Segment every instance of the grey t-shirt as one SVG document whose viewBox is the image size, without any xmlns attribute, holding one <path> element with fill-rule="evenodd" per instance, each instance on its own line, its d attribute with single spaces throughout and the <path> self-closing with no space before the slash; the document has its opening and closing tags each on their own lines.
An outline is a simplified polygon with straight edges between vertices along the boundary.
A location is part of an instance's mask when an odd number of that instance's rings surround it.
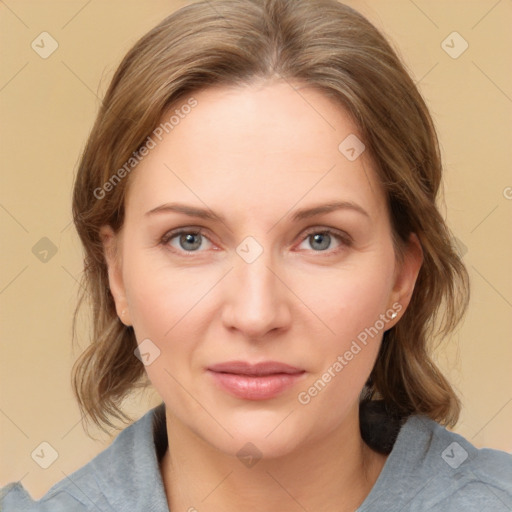
<svg viewBox="0 0 512 512">
<path fill-rule="evenodd" d="M 392 450 L 376 483 L 362 505 L 355 512 L 421 512 L 425 511 L 460 512 L 512 512 L 512 456 L 496 450 L 477 449 L 462 437 L 447 430 L 435 422 L 423 416 L 411 416 L 401 428 Z M 20 483 L 11 483 L 0 490 L 0 512 L 169 512 L 158 462 L 166 448 L 166 436 L 163 404 L 161 404 L 119 434 L 113 443 L 90 462 L 55 485 L 39 501 L 34 501 Z M 198 503 L 197 510 L 202 510 Z"/>
</svg>

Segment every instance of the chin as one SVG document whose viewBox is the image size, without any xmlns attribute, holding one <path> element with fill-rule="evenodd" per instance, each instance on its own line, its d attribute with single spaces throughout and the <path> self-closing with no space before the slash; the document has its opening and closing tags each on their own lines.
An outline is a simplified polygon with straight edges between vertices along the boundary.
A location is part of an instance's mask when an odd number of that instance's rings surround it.
<svg viewBox="0 0 512 512">
<path fill-rule="evenodd" d="M 273 438 L 263 436 L 257 437 L 244 435 L 244 432 L 236 435 L 231 439 L 222 442 L 218 439 L 212 440 L 216 449 L 225 454 L 231 456 L 236 457 L 243 463 L 248 456 L 258 460 L 265 460 L 276 459 L 290 455 L 300 448 L 302 439 L 297 437 L 287 438 L 277 435 Z"/>
<path fill-rule="evenodd" d="M 240 457 L 249 456 L 266 459 L 279 458 L 290 454 L 307 442 L 309 429 L 307 425 L 298 416 L 299 411 L 289 412 L 294 410 L 289 407 L 284 410 L 268 411 L 233 411 L 231 415 L 219 413 L 219 418 L 223 418 L 222 423 L 231 436 L 224 431 L 218 436 L 218 431 L 196 432 L 210 444 L 220 451 L 228 455 Z"/>
</svg>

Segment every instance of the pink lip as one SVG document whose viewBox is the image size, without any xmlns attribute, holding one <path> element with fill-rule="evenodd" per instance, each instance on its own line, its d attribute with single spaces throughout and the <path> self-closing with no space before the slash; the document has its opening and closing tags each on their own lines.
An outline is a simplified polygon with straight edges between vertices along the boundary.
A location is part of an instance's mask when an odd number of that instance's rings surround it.
<svg viewBox="0 0 512 512">
<path fill-rule="evenodd" d="M 305 374 L 304 370 L 282 363 L 271 361 L 253 364 L 241 361 L 231 361 L 210 366 L 207 370 L 213 377 L 218 385 L 223 389 L 236 397 L 251 400 L 264 400 L 272 398 L 282 393 L 297 383 Z"/>
</svg>

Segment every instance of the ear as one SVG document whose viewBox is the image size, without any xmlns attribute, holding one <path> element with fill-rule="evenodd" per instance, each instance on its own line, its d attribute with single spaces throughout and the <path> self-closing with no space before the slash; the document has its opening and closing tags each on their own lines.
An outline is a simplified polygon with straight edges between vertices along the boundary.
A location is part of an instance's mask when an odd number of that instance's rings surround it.
<svg viewBox="0 0 512 512">
<path fill-rule="evenodd" d="M 402 250 L 402 256 L 397 264 L 395 275 L 395 279 L 391 295 L 391 304 L 394 304 L 393 308 L 398 314 L 390 323 L 387 329 L 393 327 L 400 319 L 405 312 L 410 302 L 418 275 L 423 262 L 423 251 L 419 240 L 416 234 L 412 233 L 409 238 L 408 242 Z M 401 306 L 399 309 L 397 303 Z"/>
<path fill-rule="evenodd" d="M 115 303 L 117 313 L 122 323 L 127 326 L 131 326 L 129 307 L 126 297 L 122 271 L 122 264 L 120 254 L 120 234 L 116 234 L 110 226 L 106 225 L 101 227 L 99 232 L 104 251 L 104 255 L 108 270 L 109 287 Z"/>
</svg>

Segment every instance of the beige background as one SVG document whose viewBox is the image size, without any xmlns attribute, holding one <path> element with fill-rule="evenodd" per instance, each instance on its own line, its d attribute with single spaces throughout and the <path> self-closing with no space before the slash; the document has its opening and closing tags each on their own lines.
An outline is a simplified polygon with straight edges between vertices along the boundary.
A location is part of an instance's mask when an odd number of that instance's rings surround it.
<svg viewBox="0 0 512 512">
<path fill-rule="evenodd" d="M 2 340 L 0 410 L 0 486 L 19 479 L 34 497 L 39 497 L 53 484 L 84 464 L 107 445 L 106 435 L 95 441 L 85 436 L 70 388 L 70 369 L 76 355 L 71 346 L 70 327 L 81 267 L 81 248 L 71 223 L 70 196 L 77 160 L 110 77 L 126 50 L 145 32 L 184 2 L 161 0 L 58 1 L 0 0 L 1 67 L 0 84 L 2 185 L 0 203 L 3 248 L 0 281 Z M 476 445 L 512 451 L 512 368 L 512 239 L 510 230 L 512 206 L 512 79 L 510 63 L 512 4 L 509 0 L 394 0 L 348 2 L 365 14 L 389 36 L 402 55 L 426 99 L 437 124 L 446 165 L 444 210 L 463 251 L 472 279 L 473 293 L 468 318 L 448 346 L 437 357 L 463 398 L 464 412 L 456 430 Z M 48 31 L 60 46 L 48 59 L 42 59 L 30 46 L 42 31 Z M 58 452 L 58 459 L 47 469 L 41 469 L 30 455 L 45 440 Z M 470 46 L 457 60 L 449 56 L 440 44 L 456 30 Z M 31 250 L 43 236 L 51 240 L 58 252 L 42 263 Z M 131 400 L 127 407 L 137 417 L 158 401 L 151 392 Z M 447 41 L 457 51 L 462 40 Z"/>
</svg>

